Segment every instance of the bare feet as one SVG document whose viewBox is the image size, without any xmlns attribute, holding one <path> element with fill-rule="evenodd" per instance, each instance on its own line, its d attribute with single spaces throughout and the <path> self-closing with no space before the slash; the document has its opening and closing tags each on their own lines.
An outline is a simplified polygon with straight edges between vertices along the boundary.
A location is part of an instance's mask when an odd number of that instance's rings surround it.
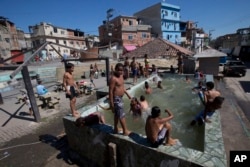
<svg viewBox="0 0 250 167">
<path fill-rule="evenodd" d="M 119 129 L 114 129 L 114 134 L 122 133 L 124 136 L 128 136 L 131 132 L 132 131 L 126 130 L 124 133 L 122 129 L 123 128 L 117 128 Z"/>
<path fill-rule="evenodd" d="M 178 139 L 169 138 L 168 142 L 165 144 L 168 146 L 172 146 L 176 144 L 178 140 Z"/>
<path fill-rule="evenodd" d="M 206 124 L 207 123 L 211 123 L 212 122 L 208 119 L 205 119 Z"/>
<path fill-rule="evenodd" d="M 123 132 L 122 128 L 117 128 L 119 129 L 114 129 L 114 134 L 123 133 Z"/>
<path fill-rule="evenodd" d="M 80 117 L 80 115 L 78 111 L 76 111 L 71 115 L 76 118 Z"/>
<path fill-rule="evenodd" d="M 132 131 L 126 130 L 123 134 L 124 136 L 128 136 L 131 132 Z"/>
</svg>

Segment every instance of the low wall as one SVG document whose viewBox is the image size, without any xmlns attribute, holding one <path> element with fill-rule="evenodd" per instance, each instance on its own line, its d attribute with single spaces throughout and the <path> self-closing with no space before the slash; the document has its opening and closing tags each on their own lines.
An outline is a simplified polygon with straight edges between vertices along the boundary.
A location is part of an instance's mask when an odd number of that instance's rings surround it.
<svg viewBox="0 0 250 167">
<path fill-rule="evenodd" d="M 83 127 L 79 128 L 75 126 L 73 122 L 68 119 L 63 119 L 66 134 L 68 138 L 68 142 L 71 149 L 79 154 L 81 158 L 80 162 L 82 166 L 90 166 L 92 165 L 100 167 L 109 167 L 113 164 L 117 164 L 114 166 L 128 167 L 135 166 L 190 166 L 197 167 L 202 165 L 182 159 L 176 157 L 172 155 L 166 153 L 165 149 L 171 150 L 173 148 L 169 147 L 163 148 L 163 147 L 155 149 L 156 148 L 150 148 L 145 138 L 137 134 L 133 133 L 128 137 L 112 134 L 113 128 L 112 126 L 104 125 L 98 125 L 90 127 Z M 115 152 L 110 151 L 110 143 L 114 143 L 113 148 Z"/>
</svg>

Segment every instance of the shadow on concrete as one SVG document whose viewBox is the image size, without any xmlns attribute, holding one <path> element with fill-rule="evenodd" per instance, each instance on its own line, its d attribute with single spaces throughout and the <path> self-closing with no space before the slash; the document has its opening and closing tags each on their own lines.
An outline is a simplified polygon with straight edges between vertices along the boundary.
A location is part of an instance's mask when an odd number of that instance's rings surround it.
<svg viewBox="0 0 250 167">
<path fill-rule="evenodd" d="M 57 159 L 61 159 L 68 164 L 71 165 L 75 164 L 70 158 L 68 149 L 69 147 L 68 148 L 68 143 L 66 135 L 63 136 L 59 138 L 49 134 L 44 134 L 46 135 L 41 135 L 39 136 L 39 140 L 44 143 L 48 144 L 53 147 L 60 151 L 60 152 L 56 157 Z"/>
<path fill-rule="evenodd" d="M 241 86 L 245 92 L 246 93 L 250 93 L 250 81 L 239 81 L 239 82 Z"/>
<path fill-rule="evenodd" d="M 10 116 L 2 125 L 3 128 L 12 118 L 14 118 L 30 121 L 35 121 L 35 119 L 34 118 L 30 118 L 24 117 L 22 117 L 27 115 L 25 115 L 17 116 L 17 114 L 25 104 L 24 102 L 16 111 L 12 114 L 2 108 L 0 108 L 0 110 L 6 113 L 6 114 Z"/>
<path fill-rule="evenodd" d="M 67 137 L 67 135 L 64 135 L 60 137 L 56 137 L 52 135 L 48 134 L 44 134 L 46 135 L 40 135 L 39 138 L 40 141 L 46 144 L 48 144 L 52 147 L 55 148 L 61 152 L 55 157 L 60 160 L 61 158 L 67 165 L 68 166 L 96 166 L 98 165 L 94 162 L 85 157 L 80 156 L 79 154 L 69 148 Z"/>
<path fill-rule="evenodd" d="M 142 145 L 150 147 L 150 143 L 148 143 L 147 139 L 143 137 L 136 133 L 132 132 L 129 134 L 129 136 L 130 138 L 137 143 L 141 145 Z"/>
</svg>

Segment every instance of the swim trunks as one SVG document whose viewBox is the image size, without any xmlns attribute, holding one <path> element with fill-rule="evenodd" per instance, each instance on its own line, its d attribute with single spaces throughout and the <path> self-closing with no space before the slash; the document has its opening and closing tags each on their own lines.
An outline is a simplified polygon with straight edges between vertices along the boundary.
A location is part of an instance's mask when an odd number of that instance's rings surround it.
<svg viewBox="0 0 250 167">
<path fill-rule="evenodd" d="M 201 112 L 197 114 L 195 118 L 196 121 L 203 121 L 204 117 L 205 110 L 201 110 L 203 111 L 199 111 Z M 209 117 L 210 117 L 216 112 L 214 111 L 210 111 L 205 114 Z"/>
<path fill-rule="evenodd" d="M 71 100 L 75 97 L 79 96 L 78 95 L 78 93 L 76 91 L 74 86 L 67 86 L 67 89 L 69 89 L 71 94 L 72 95 L 66 94 L 66 98 L 69 98 Z"/>
<path fill-rule="evenodd" d="M 132 71 L 132 75 L 135 76 L 139 75 L 138 74 L 138 70 L 137 69 L 133 69 Z"/>
<path fill-rule="evenodd" d="M 114 96 L 114 113 L 116 117 L 121 118 L 125 117 L 124 106 L 124 105 L 123 101 L 122 96 Z"/>
<path fill-rule="evenodd" d="M 164 140 L 166 137 L 167 132 L 167 128 L 163 127 L 158 134 L 157 140 L 153 143 L 152 142 L 152 147 L 157 147 L 162 144 Z"/>
</svg>

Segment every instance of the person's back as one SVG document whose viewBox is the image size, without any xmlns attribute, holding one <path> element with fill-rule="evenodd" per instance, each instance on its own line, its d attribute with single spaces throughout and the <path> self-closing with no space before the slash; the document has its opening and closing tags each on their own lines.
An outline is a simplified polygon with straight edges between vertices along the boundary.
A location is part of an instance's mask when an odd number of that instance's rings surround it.
<svg viewBox="0 0 250 167">
<path fill-rule="evenodd" d="M 204 92 L 206 100 L 206 102 L 212 102 L 216 97 L 221 95 L 220 92 L 214 89 L 214 83 L 212 82 L 208 82 L 206 83 L 207 91 Z"/>
<path fill-rule="evenodd" d="M 152 108 L 151 115 L 149 115 L 146 121 L 145 130 L 148 141 L 152 144 L 153 147 L 157 147 L 164 142 L 164 140 L 166 141 L 165 145 L 172 145 L 176 144 L 176 139 L 171 138 L 171 133 L 172 127 L 168 121 L 169 121 L 173 118 L 173 114 L 167 109 L 164 111 L 168 113 L 168 116 L 166 117 L 161 118 L 160 116 L 161 111 L 159 107 L 155 106 Z"/>
<path fill-rule="evenodd" d="M 36 85 L 36 90 L 38 95 L 43 95 L 47 93 L 48 91 L 45 87 L 45 86 L 41 84 L 41 81 L 39 81 L 37 87 Z"/>
<path fill-rule="evenodd" d="M 149 108 L 148 102 L 146 101 L 145 96 L 141 95 L 140 98 L 140 102 L 142 110 L 143 111 L 144 111 Z"/>
<path fill-rule="evenodd" d="M 145 81 L 145 93 L 147 94 L 151 94 L 152 92 L 152 90 L 147 81 Z"/>
</svg>

